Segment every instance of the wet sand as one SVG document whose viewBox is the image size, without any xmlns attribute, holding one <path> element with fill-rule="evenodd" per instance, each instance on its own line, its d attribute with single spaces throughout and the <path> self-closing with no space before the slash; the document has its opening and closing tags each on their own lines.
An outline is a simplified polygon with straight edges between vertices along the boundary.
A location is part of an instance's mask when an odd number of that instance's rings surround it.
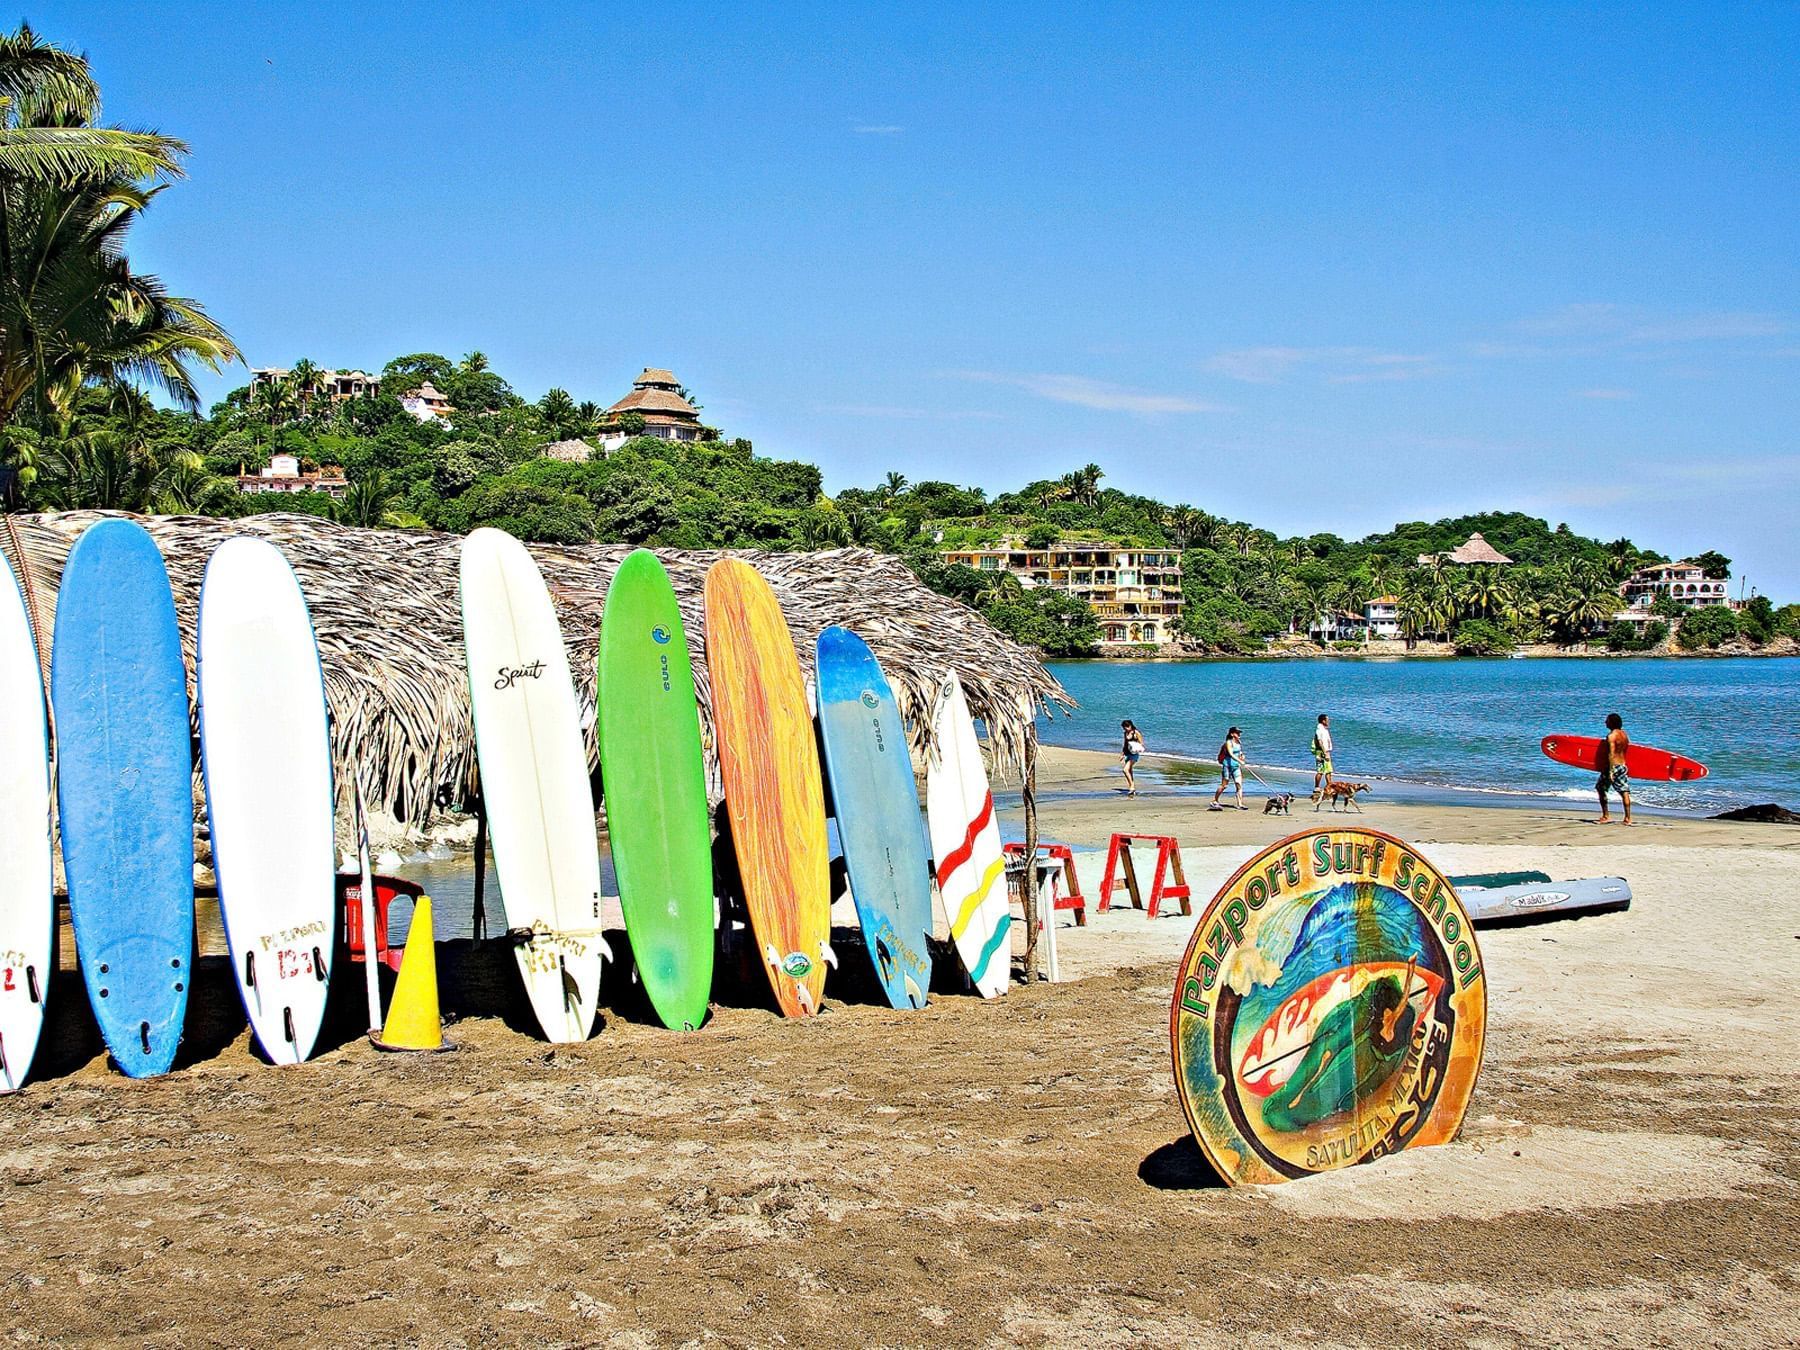
<svg viewBox="0 0 1800 1350">
<path fill-rule="evenodd" d="M 1658 820 L 1631 831 L 1587 826 L 1566 812 L 1380 806 L 1368 800 L 1363 822 L 1410 839 L 1448 872 L 1542 868 L 1557 876 L 1625 874 L 1637 896 L 1628 912 L 1481 934 L 1492 1004 L 1485 1062 L 1463 1136 L 1454 1144 L 1283 1187 L 1229 1191 L 1214 1183 L 1189 1138 L 1173 1091 L 1166 1033 L 1171 978 L 1193 920 L 1118 910 L 1057 931 L 1067 983 L 1018 986 L 993 1005 L 962 995 L 945 959 L 929 1009 L 901 1015 L 860 1000 L 852 934 L 836 935 L 846 969 L 815 1021 L 784 1023 L 750 985 L 736 987 L 702 1031 L 682 1038 L 649 1025 L 621 965 L 604 992 L 604 1024 L 584 1046 L 550 1048 L 532 1035 L 503 949 L 444 943 L 441 968 L 457 1054 L 383 1057 L 358 1040 L 356 972 L 340 971 L 332 1045 L 311 1065 L 277 1071 L 253 1056 L 223 962 L 203 961 L 183 1061 L 166 1079 L 131 1083 L 107 1068 L 72 971 L 54 989 L 53 1035 L 36 1082 L 0 1104 L 7 1320 L 23 1336 L 166 1344 L 246 1341 L 819 1344 L 1667 1343 L 1800 1339 L 1800 1167 L 1793 1142 L 1800 1112 L 1799 828 Z M 1127 802 L 1086 781 L 1103 768 L 1053 750 L 1043 765 L 1044 833 L 1090 847 L 1121 826 L 1178 833 L 1198 896 L 1258 846 L 1315 819 L 1206 814 L 1203 799 L 1158 792 Z"/>
</svg>

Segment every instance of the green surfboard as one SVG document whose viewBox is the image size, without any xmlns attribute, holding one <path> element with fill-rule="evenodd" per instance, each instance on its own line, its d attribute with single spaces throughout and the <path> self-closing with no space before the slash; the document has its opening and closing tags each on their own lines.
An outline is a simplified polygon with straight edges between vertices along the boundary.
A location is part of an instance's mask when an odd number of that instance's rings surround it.
<svg viewBox="0 0 1800 1350">
<path fill-rule="evenodd" d="M 653 552 L 639 549 L 627 556 L 606 596 L 598 649 L 598 741 L 611 852 L 627 929 L 639 977 L 660 1020 L 673 1029 L 696 1029 L 706 1017 L 713 971 L 714 913 L 708 812 L 701 733 L 691 664 L 678 604 L 669 579 Z"/>
</svg>

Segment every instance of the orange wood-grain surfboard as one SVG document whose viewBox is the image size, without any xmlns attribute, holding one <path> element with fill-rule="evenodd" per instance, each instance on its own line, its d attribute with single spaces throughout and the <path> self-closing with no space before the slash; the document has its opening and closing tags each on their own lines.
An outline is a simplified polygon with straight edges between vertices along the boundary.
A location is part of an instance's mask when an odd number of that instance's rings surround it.
<svg viewBox="0 0 1800 1350">
<path fill-rule="evenodd" d="M 750 564 L 727 558 L 710 568 L 705 585 L 706 649 L 722 781 L 742 887 L 765 973 L 785 1016 L 805 1016 L 817 1011 L 823 992 L 830 931 L 829 875 L 821 774 L 812 719 L 793 640 L 771 587 Z"/>
</svg>

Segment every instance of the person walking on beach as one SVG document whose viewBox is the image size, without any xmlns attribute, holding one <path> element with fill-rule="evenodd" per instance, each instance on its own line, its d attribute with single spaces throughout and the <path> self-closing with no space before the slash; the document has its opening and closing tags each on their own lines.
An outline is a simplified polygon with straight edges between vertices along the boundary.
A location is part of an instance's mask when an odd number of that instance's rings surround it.
<svg viewBox="0 0 1800 1350">
<path fill-rule="evenodd" d="M 1243 811 L 1248 809 L 1242 801 L 1244 764 L 1240 729 L 1234 726 L 1228 729 L 1227 736 L 1218 753 L 1221 777 L 1212 803 L 1208 809 L 1212 811 L 1222 811 L 1221 798 L 1228 786 L 1235 789 L 1237 810 Z"/>
<path fill-rule="evenodd" d="M 1126 795 L 1135 797 L 1138 793 L 1135 778 L 1135 768 L 1145 750 L 1145 743 L 1142 735 L 1131 719 L 1124 719 L 1121 723 L 1123 738 L 1121 761 L 1126 782 Z"/>
<path fill-rule="evenodd" d="M 1599 774 L 1596 785 L 1601 811 L 1597 823 L 1610 823 L 1608 790 L 1618 793 L 1623 809 L 1623 825 L 1632 825 L 1632 807 L 1627 761 L 1630 742 L 1619 714 L 1611 713 L 1605 719 L 1607 734 L 1601 744 L 1599 758 Z"/>
<path fill-rule="evenodd" d="M 1331 785 L 1333 773 L 1333 745 L 1328 714 L 1319 715 L 1311 747 L 1315 760 L 1315 780 L 1313 794 L 1317 798 L 1323 788 L 1328 789 Z"/>
</svg>

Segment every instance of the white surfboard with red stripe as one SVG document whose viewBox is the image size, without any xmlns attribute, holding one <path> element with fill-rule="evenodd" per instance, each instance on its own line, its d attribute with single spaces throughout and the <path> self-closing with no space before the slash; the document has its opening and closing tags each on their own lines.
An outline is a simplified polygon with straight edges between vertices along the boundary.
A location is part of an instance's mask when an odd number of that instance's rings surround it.
<svg viewBox="0 0 1800 1350">
<path fill-rule="evenodd" d="M 989 998 L 1005 993 L 1011 975 L 1010 912 L 1004 875 L 1005 861 L 990 788 L 968 706 L 959 680 L 953 673 L 939 695 L 933 714 L 933 751 L 927 766 L 927 812 L 936 876 L 955 946 L 979 994 Z"/>
</svg>

